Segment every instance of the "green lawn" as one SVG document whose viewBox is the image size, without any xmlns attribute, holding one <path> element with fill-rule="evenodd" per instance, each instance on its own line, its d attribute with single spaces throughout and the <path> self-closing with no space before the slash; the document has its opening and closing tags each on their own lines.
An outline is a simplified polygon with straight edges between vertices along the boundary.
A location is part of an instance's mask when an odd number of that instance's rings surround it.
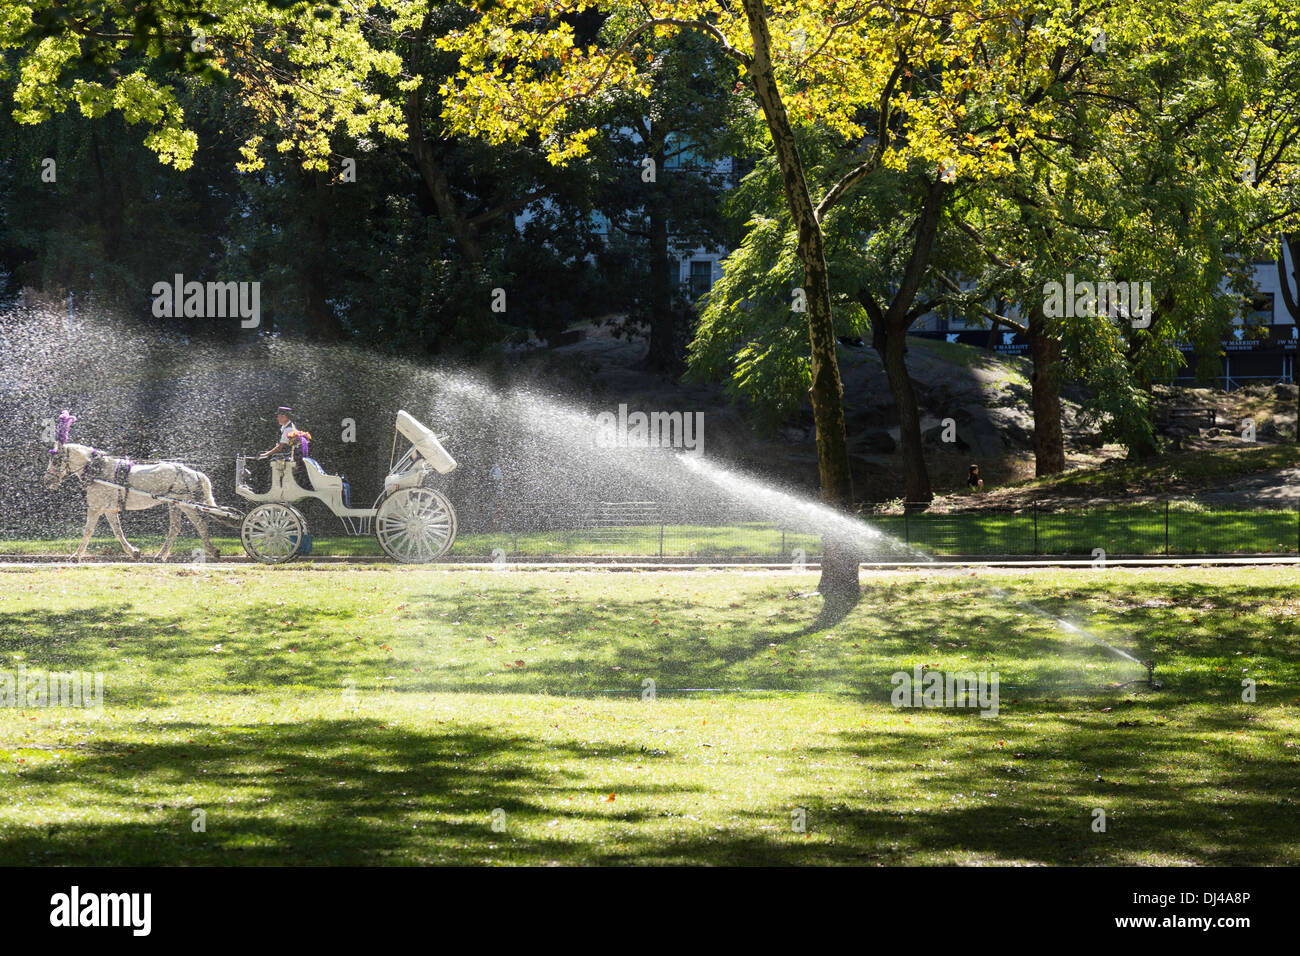
<svg viewBox="0 0 1300 956">
<path fill-rule="evenodd" d="M 1055 510 L 1025 508 L 953 513 L 884 514 L 865 519 L 894 541 L 869 542 L 865 560 L 905 559 L 918 553 L 938 555 L 1089 555 L 1099 547 L 1110 555 L 1295 554 L 1300 546 L 1300 510 L 1226 509 L 1163 503 L 1103 506 Z M 817 535 L 784 530 L 769 524 L 752 522 L 726 526 L 657 525 L 589 530 L 460 535 L 449 557 L 453 560 L 570 556 L 578 558 L 609 555 L 711 559 L 747 559 L 779 563 L 794 562 L 797 548 L 809 559 L 821 554 Z M 375 538 L 326 535 L 313 539 L 313 556 L 383 556 Z M 80 539 L 62 538 L 0 540 L 0 554 L 71 554 Z M 102 528 L 104 534 L 91 544 L 92 554 L 122 557 L 116 541 Z M 162 544 L 160 535 L 128 535 L 145 553 L 156 553 Z M 244 554 L 237 537 L 219 536 L 213 539 L 224 555 Z M 182 536 L 173 553 L 173 560 L 186 561 L 198 542 Z"/>
<path fill-rule="evenodd" d="M 1112 555 L 1276 554 L 1297 552 L 1300 547 L 1300 510 L 1196 508 L 1174 504 L 1167 510 L 1163 503 L 1052 510 L 1027 508 L 945 514 L 886 515 L 869 519 L 881 529 L 919 550 L 938 555 L 1090 555 L 1097 547 Z"/>
<path fill-rule="evenodd" d="M 0 708 L 0 864 L 563 863 L 845 863 L 1300 864 L 1300 608 L 1293 568 L 1047 572 L 1018 577 L 950 571 L 867 575 L 864 602 L 839 624 L 819 626 L 813 574 L 742 572 L 478 571 L 381 565 L 313 571 L 288 567 L 0 569 L 0 673 L 83 670 L 105 674 L 104 708 Z M 998 671 L 1002 706 L 993 720 L 963 709 L 894 709 L 889 675 L 922 665 L 941 670 Z M 1140 659 L 1155 657 L 1163 690 L 1115 686 L 1140 670 L 1055 623 L 1060 615 Z M 1257 681 L 1257 703 L 1241 702 L 1242 679 Z M 1094 809 L 1107 811 L 1107 832 L 1093 832 Z M 797 809 L 806 810 L 806 833 L 790 826 Z M 206 813 L 204 833 L 191 826 L 197 809 Z"/>
<path fill-rule="evenodd" d="M 771 525 L 754 522 L 726 526 L 660 525 L 540 532 L 459 534 L 449 558 L 480 561 L 502 556 L 582 556 L 617 555 L 729 558 L 757 558 L 779 562 L 791 562 L 794 549 L 799 547 L 809 556 L 820 552 L 819 535 L 785 531 Z M 374 536 L 351 537 L 327 534 L 313 537 L 312 553 L 316 556 L 384 556 Z M 79 545 L 80 537 L 65 537 L 0 539 L 0 554 L 71 554 Z M 92 554 L 122 557 L 121 548 L 103 525 L 89 548 Z M 129 540 L 148 554 L 156 554 L 165 538 L 157 534 L 129 534 Z M 212 541 L 224 555 L 244 555 L 238 536 L 214 534 Z M 186 561 L 198 546 L 197 538 L 180 536 L 173 550 L 172 560 Z"/>
</svg>

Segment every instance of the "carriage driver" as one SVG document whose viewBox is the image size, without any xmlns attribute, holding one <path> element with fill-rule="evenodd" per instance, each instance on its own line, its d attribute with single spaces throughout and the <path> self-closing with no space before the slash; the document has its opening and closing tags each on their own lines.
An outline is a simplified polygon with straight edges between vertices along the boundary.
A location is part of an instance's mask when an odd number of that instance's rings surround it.
<svg viewBox="0 0 1300 956">
<path fill-rule="evenodd" d="M 276 411 L 276 418 L 280 428 L 279 442 L 271 449 L 258 455 L 258 460 L 263 460 L 278 455 L 282 459 L 287 459 L 291 457 L 291 441 L 290 434 L 297 430 L 291 419 L 292 409 L 287 406 L 279 406 Z"/>
<path fill-rule="evenodd" d="M 291 419 L 292 408 L 287 406 L 279 406 L 276 411 L 275 416 L 280 428 L 279 440 L 273 448 L 258 455 L 256 460 L 260 461 L 272 458 L 280 460 L 292 460 L 294 437 L 299 432 Z M 246 485 L 251 484 L 252 474 L 245 468 L 243 479 Z M 301 484 L 305 477 L 305 471 L 302 475 L 294 474 Z"/>
</svg>

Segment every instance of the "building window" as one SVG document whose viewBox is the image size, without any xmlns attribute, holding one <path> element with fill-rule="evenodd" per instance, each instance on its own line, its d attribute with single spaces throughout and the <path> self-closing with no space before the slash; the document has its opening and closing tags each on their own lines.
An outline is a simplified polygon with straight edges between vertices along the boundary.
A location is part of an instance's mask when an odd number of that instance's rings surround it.
<svg viewBox="0 0 1300 956">
<path fill-rule="evenodd" d="M 1274 298 L 1272 293 L 1265 293 L 1256 295 L 1248 299 L 1244 323 L 1248 327 L 1254 327 L 1269 326 L 1273 324 L 1274 310 Z"/>
<path fill-rule="evenodd" d="M 666 156 L 665 167 L 671 169 L 694 170 L 702 169 L 705 165 L 703 158 L 695 144 L 685 137 L 672 133 L 667 138 L 664 145 Z"/>
<path fill-rule="evenodd" d="M 713 262 L 709 260 L 692 260 L 690 264 L 689 293 L 692 299 L 697 299 L 711 289 L 713 276 Z"/>
</svg>

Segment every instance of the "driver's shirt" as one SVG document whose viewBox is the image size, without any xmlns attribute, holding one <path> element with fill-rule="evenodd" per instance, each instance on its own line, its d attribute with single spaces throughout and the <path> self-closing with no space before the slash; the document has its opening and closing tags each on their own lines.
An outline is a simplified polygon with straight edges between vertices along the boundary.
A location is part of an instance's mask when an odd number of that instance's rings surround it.
<svg viewBox="0 0 1300 956">
<path fill-rule="evenodd" d="M 286 446 L 285 451 L 291 453 L 291 441 L 289 437 L 290 433 L 296 430 L 296 425 L 291 421 L 281 427 L 279 442 Z"/>
</svg>

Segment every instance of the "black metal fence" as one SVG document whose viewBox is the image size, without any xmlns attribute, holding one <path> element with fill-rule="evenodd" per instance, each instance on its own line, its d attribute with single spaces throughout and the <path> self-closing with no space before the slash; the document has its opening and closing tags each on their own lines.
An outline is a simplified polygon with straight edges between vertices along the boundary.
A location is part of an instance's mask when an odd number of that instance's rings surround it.
<svg viewBox="0 0 1300 956">
<path fill-rule="evenodd" d="M 864 508 L 853 535 L 865 562 L 957 557 L 1110 556 L 1300 555 L 1300 503 L 1227 504 L 1202 500 L 1173 499 L 1130 503 L 1031 504 L 1021 507 L 942 510 L 897 504 Z M 543 502 L 505 509 L 492 524 L 464 527 L 446 560 L 461 561 L 660 559 L 664 560 L 793 564 L 819 560 L 823 541 L 817 528 L 757 518 L 742 512 L 705 514 L 666 510 L 652 502 L 603 502 L 585 509 L 549 507 Z M 308 515 L 316 556 L 381 557 L 375 538 L 345 536 L 336 518 L 320 507 Z M 0 555 L 67 554 L 79 537 L 79 527 L 67 526 L 36 537 L 18 532 L 0 533 Z M 132 542 L 147 550 L 161 540 L 162 527 L 128 529 Z M 217 530 L 223 550 L 239 552 L 237 533 Z M 118 547 L 102 526 L 95 544 L 114 554 Z"/>
<path fill-rule="evenodd" d="M 1224 504 L 1184 499 L 1136 503 L 1028 505 L 1021 507 L 945 510 L 896 505 L 863 509 L 861 534 L 856 535 L 867 561 L 952 556 L 1132 556 L 1268 555 L 1300 554 L 1300 503 Z M 822 547 L 817 531 L 769 521 L 728 520 L 713 524 L 662 516 L 658 521 L 641 519 L 635 523 L 591 525 L 572 515 L 567 521 L 541 523 L 537 518 L 515 529 L 462 536 L 451 557 L 475 554 L 500 558 L 621 556 L 690 559 L 766 560 L 783 563 L 817 559 Z"/>
</svg>

